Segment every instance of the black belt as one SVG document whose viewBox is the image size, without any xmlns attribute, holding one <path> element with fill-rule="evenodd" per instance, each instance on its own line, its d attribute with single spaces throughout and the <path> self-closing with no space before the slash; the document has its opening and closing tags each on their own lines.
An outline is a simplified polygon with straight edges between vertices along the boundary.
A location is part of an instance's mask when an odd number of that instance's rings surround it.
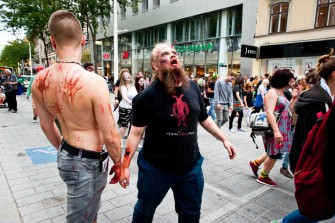
<svg viewBox="0 0 335 223">
<path fill-rule="evenodd" d="M 219 103 L 222 105 L 228 105 L 228 103 Z"/>
<path fill-rule="evenodd" d="M 74 156 L 79 156 L 80 152 L 81 153 L 81 157 L 91 159 L 100 159 L 100 152 L 96 152 L 87 150 L 74 147 L 69 144 L 64 140 L 63 140 L 61 149 L 63 149 L 69 153 L 70 154 Z"/>
</svg>

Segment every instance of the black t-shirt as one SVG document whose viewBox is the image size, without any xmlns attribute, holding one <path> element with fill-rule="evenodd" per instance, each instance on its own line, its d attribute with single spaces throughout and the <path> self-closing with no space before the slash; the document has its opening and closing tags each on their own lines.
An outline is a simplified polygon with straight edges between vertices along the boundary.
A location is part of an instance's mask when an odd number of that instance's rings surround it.
<svg viewBox="0 0 335 223">
<path fill-rule="evenodd" d="M 179 173 L 189 170 L 201 156 L 199 150 L 197 139 L 197 131 L 198 121 L 204 121 L 208 116 L 198 87 L 194 82 L 190 81 L 190 89 L 178 87 L 175 95 L 169 95 L 166 91 L 164 85 L 159 80 L 155 80 L 140 94 L 135 97 L 132 102 L 132 125 L 139 127 L 146 127 L 145 139 L 142 150 L 144 158 L 154 166 L 164 171 Z"/>
<path fill-rule="evenodd" d="M 248 108 L 249 107 L 253 107 L 252 98 L 252 92 L 244 91 L 243 94 L 243 96 L 246 96 L 246 100 Z"/>
<path fill-rule="evenodd" d="M 239 92 L 239 95 L 242 100 L 242 88 L 240 86 L 236 85 L 235 85 L 233 89 L 233 96 L 235 100 L 239 100 L 238 99 L 236 95 L 236 92 Z"/>
<path fill-rule="evenodd" d="M 209 84 L 209 88 L 213 91 L 214 91 L 215 86 L 215 82 L 210 82 Z M 214 92 L 209 92 L 208 91 L 206 96 L 209 98 L 214 98 Z"/>
</svg>

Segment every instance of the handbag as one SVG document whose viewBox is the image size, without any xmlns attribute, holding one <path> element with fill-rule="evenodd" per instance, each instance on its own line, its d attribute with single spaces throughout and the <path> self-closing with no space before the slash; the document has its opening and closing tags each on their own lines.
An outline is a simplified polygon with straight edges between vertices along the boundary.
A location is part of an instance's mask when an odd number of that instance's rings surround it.
<svg viewBox="0 0 335 223">
<path fill-rule="evenodd" d="M 273 136 L 274 134 L 273 130 L 267 118 L 266 112 L 257 112 L 259 113 L 254 113 L 250 115 L 250 123 L 251 133 L 250 137 L 251 137 L 253 141 L 256 146 L 256 149 L 258 149 L 258 146 L 255 141 L 256 135 L 265 136 Z M 274 112 L 274 115 L 277 123 L 282 113 L 284 109 L 284 107 L 277 112 Z"/>
</svg>

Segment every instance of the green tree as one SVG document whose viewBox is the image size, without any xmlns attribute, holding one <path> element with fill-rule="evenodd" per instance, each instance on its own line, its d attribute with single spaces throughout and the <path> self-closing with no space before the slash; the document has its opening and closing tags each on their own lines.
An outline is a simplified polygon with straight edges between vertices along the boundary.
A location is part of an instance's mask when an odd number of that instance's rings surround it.
<svg viewBox="0 0 335 223">
<path fill-rule="evenodd" d="M 97 51 L 95 42 L 98 31 L 105 30 L 108 24 L 107 23 L 112 13 L 112 6 L 109 0 L 2 0 L 0 3 L 0 18 L 3 23 L 6 24 L 6 28 L 14 32 L 18 29 L 22 28 L 26 30 L 27 36 L 30 41 L 34 41 L 38 38 L 42 40 L 46 47 L 49 42 L 49 35 L 47 27 L 48 19 L 53 12 L 59 9 L 69 9 L 78 17 L 83 27 L 85 27 L 91 32 L 94 51 L 93 54 L 93 62 L 96 66 L 97 57 L 96 53 Z M 125 6 L 123 7 L 132 6 L 136 11 L 139 0 L 117 0 L 120 6 Z M 47 59 L 47 48 L 45 47 L 45 55 Z"/>
<path fill-rule="evenodd" d="M 0 64 L 3 66 L 7 66 L 12 67 L 15 69 L 19 68 L 18 67 L 18 63 L 21 63 L 22 61 L 27 62 L 29 59 L 29 46 L 27 41 L 21 40 L 17 40 L 9 42 L 9 44 L 4 47 L 1 53 L 0 60 Z"/>
</svg>

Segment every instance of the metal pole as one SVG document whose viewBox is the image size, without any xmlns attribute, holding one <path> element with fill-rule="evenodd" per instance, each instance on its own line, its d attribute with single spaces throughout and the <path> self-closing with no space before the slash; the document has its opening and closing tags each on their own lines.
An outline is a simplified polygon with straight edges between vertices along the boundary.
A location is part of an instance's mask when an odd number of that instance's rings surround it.
<svg viewBox="0 0 335 223">
<path fill-rule="evenodd" d="M 114 82 L 115 84 L 118 79 L 118 35 L 117 18 L 117 0 L 113 0 L 113 10 L 114 16 L 113 14 L 114 30 L 114 64 Z"/>
<path fill-rule="evenodd" d="M 28 40 L 29 49 L 29 53 L 30 67 L 30 74 L 32 77 L 32 65 L 31 52 L 30 42 Z"/>
</svg>

